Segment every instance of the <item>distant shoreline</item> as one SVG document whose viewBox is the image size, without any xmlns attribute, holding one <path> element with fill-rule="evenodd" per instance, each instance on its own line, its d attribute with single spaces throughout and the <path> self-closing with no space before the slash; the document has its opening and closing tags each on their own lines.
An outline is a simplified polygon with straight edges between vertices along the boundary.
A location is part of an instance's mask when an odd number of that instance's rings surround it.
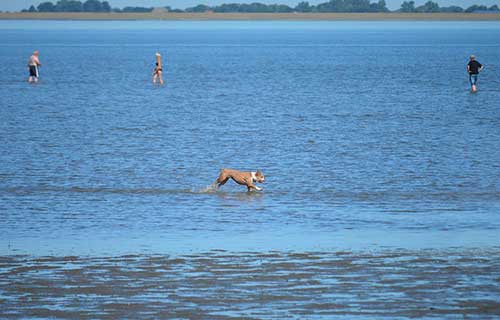
<svg viewBox="0 0 500 320">
<path fill-rule="evenodd" d="M 0 13 L 0 20 L 112 20 L 190 20 L 194 21 L 198 20 L 255 21 L 278 20 L 303 21 L 395 21 L 401 20 L 410 21 L 500 21 L 500 13 L 479 14 L 469 13 L 209 13 L 205 13 Z"/>
</svg>

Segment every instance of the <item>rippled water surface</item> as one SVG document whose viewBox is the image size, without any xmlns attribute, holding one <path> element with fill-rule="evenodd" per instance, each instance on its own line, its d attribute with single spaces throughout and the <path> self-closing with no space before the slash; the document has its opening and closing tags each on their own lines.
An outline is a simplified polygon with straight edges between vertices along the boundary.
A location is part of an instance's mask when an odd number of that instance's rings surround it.
<svg viewBox="0 0 500 320">
<path fill-rule="evenodd" d="M 179 317 L 211 314 L 211 318 L 241 316 L 268 318 L 345 315 L 440 316 L 475 315 L 483 319 L 498 312 L 498 274 L 486 270 L 498 270 L 500 218 L 500 23 L 460 22 L 84 22 L 0 21 L 0 253 L 1 259 L 0 305 L 10 316 L 121 317 L 145 315 Z M 267 179 L 262 192 L 251 193 L 231 182 L 217 192 L 207 189 L 223 167 L 263 171 Z M 109 285 L 104 278 L 91 278 L 106 272 L 125 303 L 138 303 L 122 315 L 123 301 L 110 300 L 108 306 L 68 299 L 63 307 L 50 307 L 56 301 L 64 301 L 65 287 L 88 285 L 90 290 L 74 289 L 71 294 L 109 295 L 98 288 Z M 147 303 L 155 303 L 157 295 L 172 294 L 167 287 L 152 290 L 148 283 L 168 280 L 185 277 L 189 299 L 183 301 L 179 292 L 155 306 L 174 307 L 171 314 L 156 313 Z M 250 273 L 235 280 L 240 287 L 230 290 L 231 273 L 211 274 L 199 284 L 196 280 L 215 264 L 234 263 Z M 477 94 L 470 94 L 464 65 L 472 52 L 484 66 Z M 25 64 L 34 48 L 41 50 L 41 82 L 29 86 Z M 151 77 L 156 50 L 163 52 L 165 87 L 152 86 Z M 120 290 L 122 279 L 139 279 L 146 297 L 133 298 Z M 296 270 L 303 275 L 291 282 L 292 291 L 270 292 L 265 288 L 284 285 L 276 273 L 290 274 Z M 449 300 L 435 287 L 430 269 L 443 269 Z M 329 265 L 337 252 L 351 252 L 347 263 L 359 265 L 361 270 Z M 174 268 L 166 255 L 182 255 L 197 254 Z M 386 304 L 376 304 L 376 297 L 359 297 L 355 288 L 376 295 L 378 287 Z M 38 291 L 41 283 L 55 281 L 58 292 Z M 420 298 L 422 302 L 390 314 L 385 311 Z M 258 262 L 291 264 L 270 270 L 253 265 Z M 210 301 L 201 299 L 198 289 L 219 292 Z M 337 287 L 339 271 L 348 274 L 347 287 Z M 61 269 L 70 254 L 78 269 Z M 307 262 L 296 263 L 290 252 L 307 255 Z M 411 269 L 428 255 L 432 258 L 426 267 Z M 402 261 L 384 260 L 395 249 Z M 239 292 L 225 303 L 235 308 L 225 308 L 216 302 Z M 213 250 L 227 250 L 229 257 L 221 260 Z M 263 273 L 271 278 L 252 280 L 252 272 Z M 458 263 L 453 256 L 467 255 L 473 260 Z M 464 295 L 461 290 L 477 293 L 483 300 Z M 275 249 L 279 258 L 260 257 Z M 125 269 L 115 266 L 114 258 L 122 262 Z M 68 271 L 75 283 L 65 283 Z M 145 275 L 134 268 L 149 268 Z M 440 298 L 436 307 L 427 302 Z M 36 257 L 53 256 L 41 262 Z M 126 262 L 131 253 L 135 262 Z M 303 285 L 310 293 L 298 290 Z M 173 288 L 183 291 L 174 281 Z"/>
<path fill-rule="evenodd" d="M 12 302 L 3 306 L 3 315 L 14 318 L 20 315 L 43 318 L 49 317 L 91 319 L 100 318 L 231 319 L 367 319 L 382 318 L 493 319 L 500 309 L 498 280 L 500 267 L 500 257 L 494 252 L 447 251 L 443 252 L 423 251 L 415 252 L 355 253 L 346 252 L 326 253 L 291 253 L 275 252 L 263 253 L 247 252 L 235 255 L 222 251 L 212 251 L 173 258 L 166 256 L 142 256 L 132 255 L 106 258 L 48 257 L 29 259 L 21 256 L 0 259 L 0 292 Z"/>
<path fill-rule="evenodd" d="M 0 23 L 1 92 L 0 157 L 1 252 L 101 252 L 176 251 L 180 248 L 278 249 L 348 247 L 373 244 L 404 246 L 497 245 L 499 228 L 500 135 L 500 64 L 499 23 L 239 22 L 4 22 Z M 223 167 L 251 170 L 262 169 L 268 178 L 262 193 L 247 195 L 244 188 L 229 182 L 219 193 L 204 193 Z M 480 79 L 479 94 L 470 95 L 464 70 L 468 55 L 473 52 L 486 67 Z M 25 63 L 33 48 L 41 50 L 41 84 L 27 85 Z M 165 87 L 155 87 L 150 84 L 156 49 L 165 54 Z"/>
</svg>

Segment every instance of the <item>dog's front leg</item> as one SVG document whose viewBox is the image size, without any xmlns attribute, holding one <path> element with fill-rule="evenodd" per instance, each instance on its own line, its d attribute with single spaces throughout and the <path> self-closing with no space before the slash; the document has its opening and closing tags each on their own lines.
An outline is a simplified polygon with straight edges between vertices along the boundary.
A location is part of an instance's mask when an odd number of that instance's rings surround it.
<svg viewBox="0 0 500 320">
<path fill-rule="evenodd" d="M 249 192 L 253 190 L 251 189 L 254 189 L 258 191 L 260 191 L 263 189 L 259 187 L 254 185 L 247 185 L 248 191 Z"/>
</svg>

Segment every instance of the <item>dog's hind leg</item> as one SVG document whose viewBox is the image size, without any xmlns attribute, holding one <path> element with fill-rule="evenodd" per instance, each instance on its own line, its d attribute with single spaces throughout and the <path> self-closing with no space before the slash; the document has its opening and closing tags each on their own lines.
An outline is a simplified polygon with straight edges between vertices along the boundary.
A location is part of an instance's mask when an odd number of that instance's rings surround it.
<svg viewBox="0 0 500 320">
<path fill-rule="evenodd" d="M 227 183 L 227 182 L 229 179 L 229 177 L 225 177 L 225 179 L 219 180 L 218 178 L 216 182 L 218 183 L 217 188 L 219 188 L 226 183 Z"/>
<path fill-rule="evenodd" d="M 217 188 L 219 188 L 226 183 L 231 178 L 229 174 L 228 175 L 225 169 L 222 169 L 220 173 L 218 178 L 217 179 L 214 184 L 218 185 L 217 186 Z"/>
</svg>

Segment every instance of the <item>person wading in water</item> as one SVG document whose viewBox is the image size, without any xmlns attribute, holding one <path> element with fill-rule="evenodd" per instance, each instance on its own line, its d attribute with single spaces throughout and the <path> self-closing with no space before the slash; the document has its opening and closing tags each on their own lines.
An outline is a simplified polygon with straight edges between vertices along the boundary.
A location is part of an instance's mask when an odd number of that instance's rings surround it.
<svg viewBox="0 0 500 320">
<path fill-rule="evenodd" d="M 29 77 L 28 81 L 29 83 L 34 82 L 38 82 L 39 74 L 39 70 L 38 70 L 41 65 L 41 64 L 38 57 L 39 56 L 39 52 L 37 49 L 30 57 L 28 63 Z"/>
<path fill-rule="evenodd" d="M 477 61 L 476 60 L 474 55 L 472 55 L 471 54 L 469 63 L 467 65 L 467 69 L 469 76 L 469 81 L 471 85 L 471 89 L 473 93 L 477 91 L 477 87 L 476 85 L 478 80 L 478 76 L 479 72 L 483 70 L 483 65 Z"/>
<path fill-rule="evenodd" d="M 153 84 L 156 84 L 157 80 L 159 80 L 159 82 L 162 86 L 163 85 L 162 70 L 162 66 L 161 57 L 160 53 L 156 53 L 156 65 L 153 72 Z"/>
</svg>

